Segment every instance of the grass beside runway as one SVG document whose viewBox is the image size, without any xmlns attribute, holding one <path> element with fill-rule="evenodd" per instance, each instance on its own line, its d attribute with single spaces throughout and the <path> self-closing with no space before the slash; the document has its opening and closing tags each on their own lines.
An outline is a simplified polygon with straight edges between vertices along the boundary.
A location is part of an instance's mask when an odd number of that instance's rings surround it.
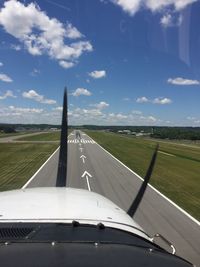
<svg viewBox="0 0 200 267">
<path fill-rule="evenodd" d="M 36 135 L 30 136 L 19 138 L 18 137 L 17 141 L 59 141 L 60 139 L 60 131 L 57 131 L 53 132 L 43 133 Z"/>
<path fill-rule="evenodd" d="M 200 147 L 188 147 L 177 144 L 165 143 L 160 142 L 158 157 L 152 177 L 151 184 L 160 191 L 197 219 L 200 220 Z M 125 136 L 121 136 L 117 134 L 94 131 L 86 131 L 86 133 L 107 150 L 130 168 L 144 178 L 144 176 L 150 162 L 156 143 L 155 141 L 147 140 Z"/>
<path fill-rule="evenodd" d="M 12 189 L 21 188 L 47 159 L 56 149 L 59 146 L 55 144 L 27 144 L 1 143 L 0 146 L 0 191 L 10 190 Z"/>
</svg>

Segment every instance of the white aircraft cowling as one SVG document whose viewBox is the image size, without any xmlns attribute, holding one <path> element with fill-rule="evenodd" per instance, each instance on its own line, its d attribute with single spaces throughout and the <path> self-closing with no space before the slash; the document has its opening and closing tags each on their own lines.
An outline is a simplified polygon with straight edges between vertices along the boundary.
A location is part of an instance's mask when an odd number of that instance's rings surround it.
<svg viewBox="0 0 200 267">
<path fill-rule="evenodd" d="M 107 227 L 110 227 L 126 231 L 140 236 L 148 240 L 151 239 L 145 233 L 143 229 L 123 210 L 106 198 L 96 193 L 81 189 L 68 188 L 64 187 L 57 188 L 51 187 L 23 189 L 1 192 L 0 195 L 0 223 L 11 222 L 41 222 L 53 223 L 55 222 L 70 223 L 75 220 L 82 224 L 89 224 L 96 225 L 101 222 Z"/>
</svg>

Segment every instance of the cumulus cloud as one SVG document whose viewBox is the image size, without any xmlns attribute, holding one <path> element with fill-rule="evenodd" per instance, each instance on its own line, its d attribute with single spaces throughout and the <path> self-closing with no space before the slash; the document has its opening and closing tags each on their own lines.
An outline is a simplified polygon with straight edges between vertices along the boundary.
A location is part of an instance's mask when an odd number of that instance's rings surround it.
<svg viewBox="0 0 200 267">
<path fill-rule="evenodd" d="M 39 70 L 35 68 L 31 71 L 30 75 L 33 76 L 33 77 L 38 75 L 39 73 L 40 75 L 40 70 Z"/>
<path fill-rule="evenodd" d="M 140 97 L 136 99 L 136 102 L 139 103 L 145 103 L 149 102 L 149 99 L 147 97 L 143 96 L 144 97 Z"/>
<path fill-rule="evenodd" d="M 61 60 L 60 62 L 59 60 L 59 65 L 64 68 L 67 69 L 73 67 L 75 64 L 75 62 L 71 62 L 63 60 Z"/>
<path fill-rule="evenodd" d="M 13 80 L 7 75 L 3 73 L 0 73 L 0 80 L 4 82 L 13 82 Z"/>
<path fill-rule="evenodd" d="M 153 12 L 157 11 L 161 11 L 166 8 L 171 7 L 175 10 L 173 11 L 179 11 L 183 9 L 190 4 L 191 4 L 197 1 L 197 0 L 152 0 L 109 0 L 116 5 L 120 6 L 123 10 L 124 11 L 128 13 L 128 14 L 132 16 L 138 11 L 142 8 L 145 8 L 150 10 Z"/>
<path fill-rule="evenodd" d="M 196 118 L 194 117 L 189 116 L 187 117 L 186 118 L 186 119 L 192 121 L 196 120 Z"/>
<path fill-rule="evenodd" d="M 130 14 L 130 15 L 134 15 L 139 9 L 142 3 L 142 1 L 140 0 L 112 0 L 113 3 L 121 7 L 123 10 L 124 11 Z"/>
<path fill-rule="evenodd" d="M 4 63 L 0 62 L 0 67 L 4 65 L 2 64 Z"/>
<path fill-rule="evenodd" d="M 10 45 L 11 49 L 18 51 L 20 51 L 22 49 L 20 45 L 14 44 L 12 44 Z"/>
<path fill-rule="evenodd" d="M 73 27 L 71 23 L 68 23 L 66 29 L 66 35 L 68 38 L 75 39 L 83 37 L 83 35 L 79 32 L 77 28 Z"/>
<path fill-rule="evenodd" d="M 168 104 L 172 103 L 172 100 L 168 98 L 164 97 L 158 97 L 152 100 L 153 99 L 148 99 L 147 97 L 143 96 L 144 97 L 140 97 L 136 99 L 136 102 L 139 103 L 149 103 L 158 104 L 165 105 L 163 104 Z"/>
<path fill-rule="evenodd" d="M 164 14 L 160 21 L 161 24 L 164 28 L 176 26 L 180 26 L 182 22 L 182 17 L 180 14 L 178 17 L 173 14 L 173 15 L 169 13 L 165 14 Z"/>
<path fill-rule="evenodd" d="M 76 41 L 77 38 L 82 38 L 83 36 L 71 23 L 67 22 L 65 25 L 55 18 L 48 17 L 46 13 L 40 10 L 39 6 L 33 3 L 26 5 L 16 0 L 11 0 L 4 2 L 4 7 L 0 11 L 0 25 L 2 25 L 5 31 L 13 36 L 20 41 L 30 54 L 37 56 L 46 54 L 52 59 L 57 60 L 62 67 L 66 68 L 68 62 L 68 67 L 73 65 L 77 62 L 79 57 L 85 52 L 89 52 L 93 50 L 93 48 L 90 42 L 85 40 L 80 40 Z"/>
<path fill-rule="evenodd" d="M 178 77 L 176 78 L 170 78 L 166 81 L 169 83 L 175 85 L 199 85 L 200 83 L 200 81 L 196 80 L 181 78 L 182 77 Z"/>
<path fill-rule="evenodd" d="M 90 96 L 93 94 L 88 90 L 84 88 L 78 88 L 71 94 L 76 97 L 77 97 L 81 95 Z"/>
<path fill-rule="evenodd" d="M 58 111 L 62 111 L 63 109 L 63 107 L 62 106 L 58 106 L 58 107 L 53 108 L 53 110 Z"/>
<path fill-rule="evenodd" d="M 22 95 L 25 99 L 26 98 L 31 99 L 38 102 L 45 104 L 54 104 L 57 102 L 54 100 L 45 98 L 44 96 L 39 94 L 34 90 L 30 90 L 27 92 L 23 92 Z"/>
<path fill-rule="evenodd" d="M 11 97 L 16 98 L 16 97 L 11 90 L 7 90 L 4 94 L 0 96 L 0 100 L 7 99 L 5 98 Z"/>
<path fill-rule="evenodd" d="M 20 114 L 18 115 L 25 113 L 36 113 L 38 114 L 43 112 L 43 109 L 31 108 L 24 108 L 12 106 L 9 106 L 9 110 L 12 112 Z"/>
<path fill-rule="evenodd" d="M 173 26 L 172 25 L 172 15 L 170 14 L 165 14 L 161 19 L 161 24 L 165 27 Z"/>
<path fill-rule="evenodd" d="M 160 98 L 155 98 L 153 101 L 154 104 L 162 104 L 160 105 L 171 104 L 172 102 L 172 100 L 168 98 L 164 97 L 166 98 L 158 97 Z"/>
<path fill-rule="evenodd" d="M 91 124 L 100 125 L 158 125 L 162 121 L 151 114 L 145 115 L 139 112 L 121 113 L 123 112 L 109 113 L 105 113 L 102 109 L 94 108 L 76 108 L 78 107 L 68 110 L 69 122 L 70 124 L 75 125 Z M 18 107 L 14 106 L 7 107 L 1 107 L 0 112 L 1 122 L 16 123 L 39 123 L 60 124 L 61 120 L 61 115 L 62 107 L 58 106 L 49 110 L 37 108 Z"/>
<path fill-rule="evenodd" d="M 89 76 L 95 79 L 97 79 L 102 78 L 106 76 L 106 71 L 104 70 L 96 70 L 91 72 L 90 71 Z"/>
<path fill-rule="evenodd" d="M 106 108 L 110 105 L 109 104 L 103 101 L 100 102 L 96 104 L 92 104 L 90 105 L 95 107 L 96 107 L 96 108 L 101 110 L 102 109 Z"/>
<path fill-rule="evenodd" d="M 131 99 L 127 97 L 125 97 L 121 100 L 126 101 L 130 101 Z"/>
<path fill-rule="evenodd" d="M 154 12 L 161 13 L 162 15 L 160 22 L 163 27 L 178 26 L 182 23 L 182 15 L 177 15 L 178 13 L 189 5 L 199 0 L 110 0 L 110 3 L 111 2 L 118 6 L 122 8 L 122 10 L 129 14 L 130 16 L 134 16 L 136 12 L 137 12 L 142 9 L 146 9 L 151 11 Z"/>
<path fill-rule="evenodd" d="M 142 115 L 142 112 L 138 110 L 134 110 L 133 109 L 132 114 L 137 115 Z"/>
</svg>

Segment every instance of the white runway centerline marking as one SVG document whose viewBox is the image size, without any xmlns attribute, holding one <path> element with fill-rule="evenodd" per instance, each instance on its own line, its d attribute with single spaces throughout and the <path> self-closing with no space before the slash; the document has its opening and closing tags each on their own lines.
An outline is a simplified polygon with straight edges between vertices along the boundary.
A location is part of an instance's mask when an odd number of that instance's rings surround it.
<svg viewBox="0 0 200 267">
<path fill-rule="evenodd" d="M 85 155 L 81 155 L 80 157 L 82 160 L 84 164 L 85 162 L 86 156 Z"/>
<path fill-rule="evenodd" d="M 92 176 L 89 172 L 85 171 L 84 172 L 81 177 L 84 178 L 86 178 L 87 186 L 88 186 L 88 190 L 91 191 L 91 189 L 89 181 L 89 176 L 91 179 Z"/>
</svg>

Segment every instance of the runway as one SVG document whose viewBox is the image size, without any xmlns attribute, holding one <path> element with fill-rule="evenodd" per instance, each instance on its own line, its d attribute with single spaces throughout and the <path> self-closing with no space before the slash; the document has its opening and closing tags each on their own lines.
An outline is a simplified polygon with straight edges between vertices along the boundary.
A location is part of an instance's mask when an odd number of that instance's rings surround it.
<svg viewBox="0 0 200 267">
<path fill-rule="evenodd" d="M 141 183 L 141 179 L 108 153 L 88 136 L 81 131 L 81 139 L 76 139 L 75 131 L 70 134 L 68 142 L 68 161 L 67 186 L 77 188 L 81 188 L 93 191 L 101 194 L 108 198 L 126 211 L 129 207 L 136 194 Z M 160 233 L 170 241 L 176 248 L 178 255 L 190 261 L 198 266 L 200 262 L 200 227 L 198 223 L 192 220 L 161 195 L 150 187 L 148 187 L 141 204 L 134 218 L 143 228 L 151 236 L 156 233 Z M 55 186 L 59 151 L 59 148 L 47 162 L 25 186 L 28 187 Z"/>
</svg>

